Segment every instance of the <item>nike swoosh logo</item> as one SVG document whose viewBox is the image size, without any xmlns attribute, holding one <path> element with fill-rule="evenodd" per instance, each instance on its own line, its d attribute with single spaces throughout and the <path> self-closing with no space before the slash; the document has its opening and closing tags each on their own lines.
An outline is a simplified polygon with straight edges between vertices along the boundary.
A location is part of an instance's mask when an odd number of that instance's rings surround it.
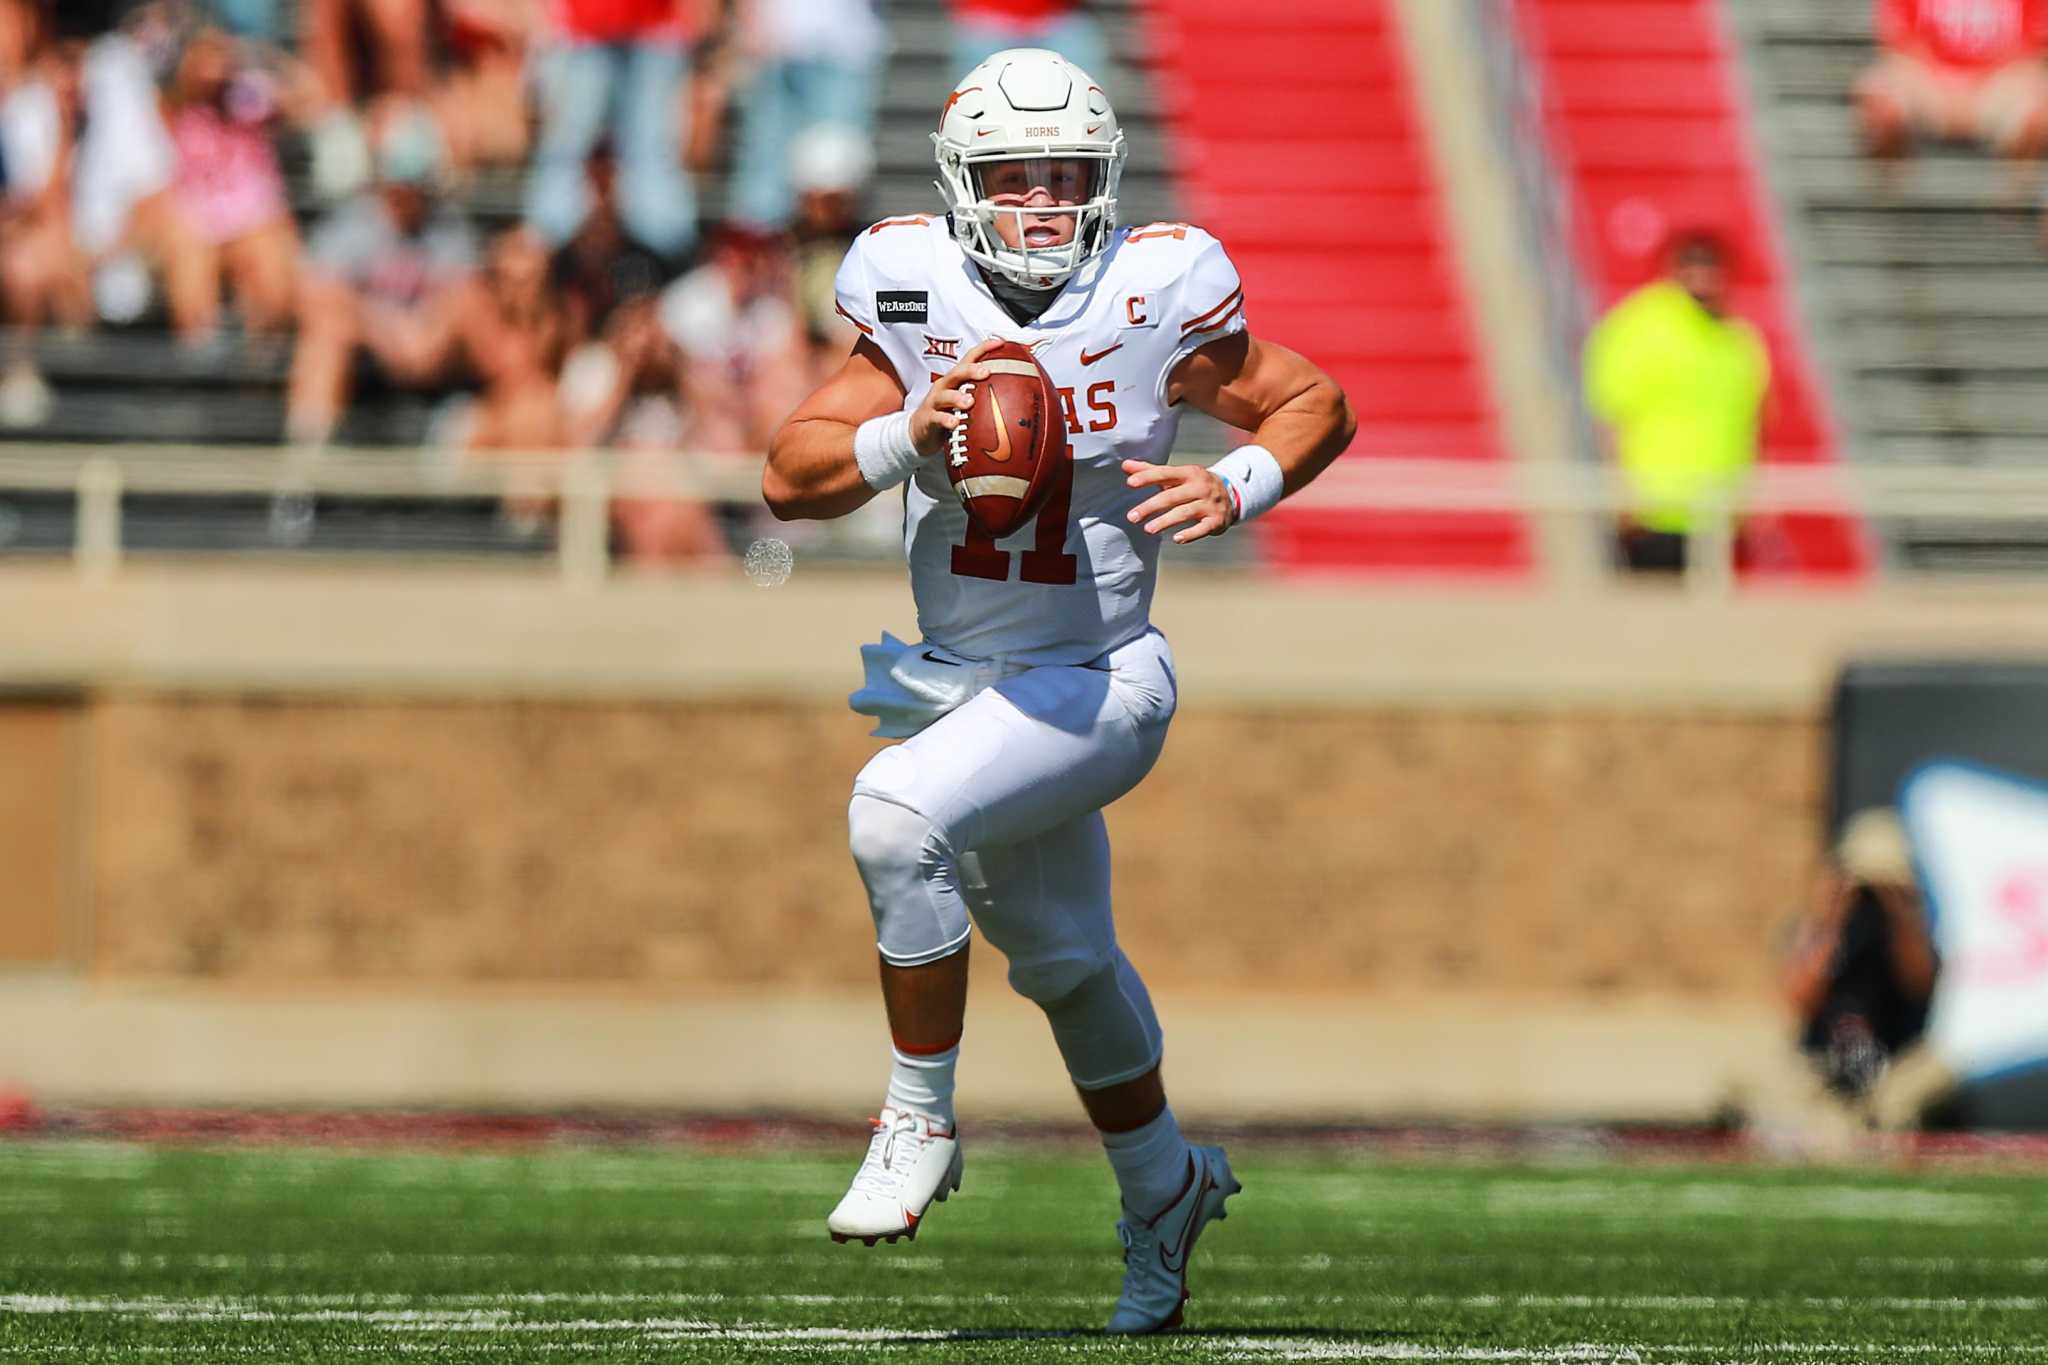
<svg viewBox="0 0 2048 1365">
<path fill-rule="evenodd" d="M 1201 1184 L 1196 1193 L 1195 1214 L 1189 1219 L 1174 1253 L 1170 1255 L 1163 1244 L 1160 1249 L 1160 1260 L 1169 1274 L 1184 1275 L 1186 1263 L 1200 1219 L 1199 1212 L 1207 1193 L 1217 1187 L 1211 1174 L 1205 1167 Z"/>
<path fill-rule="evenodd" d="M 977 129 L 976 134 L 977 138 L 992 135 L 1001 130 L 995 129 Z"/>
<path fill-rule="evenodd" d="M 1085 131 L 1084 135 L 1093 135 L 1104 125 L 1098 124 L 1088 127 Z"/>
<path fill-rule="evenodd" d="M 1083 348 L 1080 359 L 1083 366 L 1090 366 L 1103 359 L 1123 347 L 1125 343 L 1118 343 L 1101 351 L 1091 355 Z"/>
<path fill-rule="evenodd" d="M 922 653 L 921 657 L 926 660 L 947 666 L 956 667 L 960 666 L 957 662 L 939 657 L 927 650 Z M 933 1133 L 933 1136 L 950 1136 L 950 1133 L 944 1134 Z"/>
<path fill-rule="evenodd" d="M 993 409 L 993 419 L 998 436 L 996 449 L 982 452 L 990 460 L 999 463 L 1008 463 L 1012 456 L 1012 450 L 1009 429 L 997 394 L 992 387 L 988 392 L 988 397 Z"/>
</svg>

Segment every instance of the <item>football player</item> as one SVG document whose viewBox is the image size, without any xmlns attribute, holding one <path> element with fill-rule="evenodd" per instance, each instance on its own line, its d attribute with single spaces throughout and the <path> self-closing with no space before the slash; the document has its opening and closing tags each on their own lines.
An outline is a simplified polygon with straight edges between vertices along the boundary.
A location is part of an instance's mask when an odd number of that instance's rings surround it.
<svg viewBox="0 0 2048 1365">
<path fill-rule="evenodd" d="M 882 991 L 896 1056 L 867 1156 L 826 1226 L 836 1241 L 912 1236 L 931 1205 L 961 1186 L 962 1156 L 952 1094 L 964 1016 L 970 925 L 1007 956 L 1011 986 L 1040 1006 L 1120 1185 L 1125 1275 L 1108 1331 L 1146 1334 L 1181 1323 L 1189 1250 L 1239 1186 L 1221 1148 L 1189 1145 L 1176 1123 L 1161 1081 L 1162 1034 L 1142 980 L 1114 937 L 1104 807 L 1138 784 L 1158 757 L 1177 698 L 1172 654 L 1148 615 L 1163 540 L 1187 545 L 1254 519 L 1312 479 L 1344 450 L 1356 426 L 1339 386 L 1304 357 L 1250 335 L 1240 278 L 1218 240 L 1190 224 L 1118 227 L 1115 196 L 1127 148 L 1106 93 L 1088 74 L 1050 50 L 1013 48 L 975 67 L 946 99 L 934 140 L 947 214 L 889 218 L 860 232 L 837 275 L 837 307 L 860 333 L 843 367 L 789 417 L 770 447 L 762 488 L 781 518 L 836 518 L 893 489 L 905 500 L 904 538 L 922 639 L 863 647 L 867 681 L 851 702 L 905 743 L 882 750 L 857 775 L 849 808 L 850 841 L 877 928 Z M 1023 530 L 999 542 L 972 527 L 939 459 L 987 372 L 976 360 L 991 338 L 1027 343 L 1059 389 L 1072 451 L 1072 478 Z M 1211 466 L 1165 463 L 1186 405 L 1255 436 Z"/>
</svg>

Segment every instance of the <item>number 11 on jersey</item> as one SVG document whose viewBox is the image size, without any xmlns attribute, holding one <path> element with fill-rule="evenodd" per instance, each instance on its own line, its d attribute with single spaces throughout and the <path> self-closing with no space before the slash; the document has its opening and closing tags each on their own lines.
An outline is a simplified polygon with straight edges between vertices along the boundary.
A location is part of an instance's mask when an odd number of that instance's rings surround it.
<svg viewBox="0 0 2048 1365">
<path fill-rule="evenodd" d="M 1034 547 L 1022 553 L 1020 581 L 1044 585 L 1065 586 L 1077 583 L 1078 557 L 1065 552 L 1073 487 L 1073 466 L 1071 460 L 1062 463 L 1058 478 L 1036 518 Z M 999 549 L 994 539 L 968 519 L 964 543 L 951 548 L 951 573 L 1001 582 L 1009 580 L 1010 552 Z"/>
</svg>

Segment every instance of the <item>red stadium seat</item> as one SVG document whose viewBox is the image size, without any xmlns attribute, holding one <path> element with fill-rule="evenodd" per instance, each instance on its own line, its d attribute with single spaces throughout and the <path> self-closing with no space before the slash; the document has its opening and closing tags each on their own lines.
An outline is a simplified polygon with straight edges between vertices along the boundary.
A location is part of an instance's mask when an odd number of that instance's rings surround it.
<svg viewBox="0 0 2048 1365">
<path fill-rule="evenodd" d="M 1173 119 L 1172 135 L 1190 216 L 1225 239 L 1245 281 L 1248 314 L 1258 334 L 1312 355 L 1345 387 L 1362 424 L 1348 461 L 1378 458 L 1500 460 L 1503 452 L 1484 365 L 1469 320 L 1423 131 L 1411 103 L 1405 59 L 1387 0 L 1290 0 L 1284 5 L 1247 5 L 1241 0 L 1149 0 L 1145 11 Z M 1532 549 L 1520 517 L 1288 508 L 1273 513 L 1263 545 L 1282 568 L 1515 575 L 1528 573 Z"/>
<path fill-rule="evenodd" d="M 1657 274 L 1672 232 L 1707 227 L 1727 239 L 1735 251 L 1735 312 L 1759 322 L 1771 351 L 1775 380 L 1765 433 L 1766 460 L 1803 463 L 1834 458 L 1835 435 L 1788 285 L 1768 192 L 1747 133 L 1733 61 L 1714 0 L 1517 0 L 1526 46 L 1538 63 L 1551 142 L 1574 203 L 1579 261 L 1603 306 Z M 1847 519 L 1778 518 L 1775 556 L 1752 560 L 1755 569 L 1821 575 L 1857 574 L 1867 569 L 1861 535 Z"/>
<path fill-rule="evenodd" d="M 1720 50 L 1720 37 L 1710 17 L 1691 3 L 1656 3 L 1651 0 L 1584 0 L 1580 3 L 1559 3 L 1552 6 L 1538 35 L 1543 51 L 1587 54 L 1703 58 Z"/>
<path fill-rule="evenodd" d="M 1418 195 L 1424 191 L 1427 173 L 1409 139 L 1364 142 L 1325 138 L 1292 140 L 1246 137 L 1211 140 L 1201 147 L 1199 175 L 1206 183 L 1230 187 L 1234 192 L 1285 191 L 1314 182 L 1334 165 L 1346 166 L 1348 186 L 1361 192 Z"/>
</svg>

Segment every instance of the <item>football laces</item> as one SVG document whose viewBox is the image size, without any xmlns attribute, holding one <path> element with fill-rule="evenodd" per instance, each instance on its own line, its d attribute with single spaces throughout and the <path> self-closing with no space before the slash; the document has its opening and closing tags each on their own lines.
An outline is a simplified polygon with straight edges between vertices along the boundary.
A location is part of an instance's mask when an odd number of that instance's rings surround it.
<svg viewBox="0 0 2048 1365">
<path fill-rule="evenodd" d="M 958 390 L 971 401 L 969 409 L 961 414 L 962 420 L 951 429 L 948 440 L 950 456 L 950 466 L 957 468 L 967 463 L 967 435 L 968 419 L 972 410 L 971 402 L 975 385 L 971 382 L 963 382 Z"/>
</svg>

